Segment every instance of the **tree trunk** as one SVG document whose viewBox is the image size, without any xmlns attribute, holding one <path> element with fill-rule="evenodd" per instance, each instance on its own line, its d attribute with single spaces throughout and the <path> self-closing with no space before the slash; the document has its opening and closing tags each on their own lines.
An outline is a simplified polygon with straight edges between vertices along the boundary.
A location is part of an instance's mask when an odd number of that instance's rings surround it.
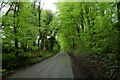
<svg viewBox="0 0 120 80">
<path fill-rule="evenodd" d="M 41 36 L 40 38 L 41 34 L 40 28 L 41 24 L 40 20 L 41 22 L 40 18 L 41 12 L 40 6 L 41 2 L 39 2 L 38 11 L 38 19 L 39 23 L 38 21 L 39 25 L 39 36 L 38 43 L 38 47 L 40 47 L 40 40 Z"/>
<path fill-rule="evenodd" d="M 48 50 L 48 43 L 47 34 L 47 30 L 45 33 L 45 50 Z"/>
<path fill-rule="evenodd" d="M 18 5 L 16 1 L 14 11 L 14 17 L 13 15 L 14 19 L 14 29 L 15 41 L 15 49 L 18 49 L 18 45 L 17 34 L 17 24 L 18 24 L 15 19 L 16 17 L 17 15 L 18 17 L 17 13 L 18 13 L 17 9 Z"/>
<path fill-rule="evenodd" d="M 42 37 L 41 40 L 41 48 L 43 51 L 44 47 L 44 37 Z"/>
<path fill-rule="evenodd" d="M 118 46 L 119 50 L 118 53 L 120 53 L 120 0 L 117 4 L 118 17 L 118 26 L 117 30 L 119 31 L 118 34 L 118 39 L 119 37 L 118 42 Z"/>
</svg>

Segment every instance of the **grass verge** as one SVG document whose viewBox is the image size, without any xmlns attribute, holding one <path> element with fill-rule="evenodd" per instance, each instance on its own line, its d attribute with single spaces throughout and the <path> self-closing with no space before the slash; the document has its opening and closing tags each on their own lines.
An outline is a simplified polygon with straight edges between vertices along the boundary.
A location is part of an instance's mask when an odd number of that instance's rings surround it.
<svg viewBox="0 0 120 80">
<path fill-rule="evenodd" d="M 57 53 L 59 52 L 57 51 L 43 51 L 39 52 L 25 52 L 19 53 L 19 56 L 15 57 L 15 53 L 3 54 L 2 57 L 2 69 L 1 70 L 2 74 L 2 78 L 6 78 L 10 76 L 10 75 L 14 73 L 18 70 L 23 68 L 34 64 L 42 61 L 56 54 Z"/>
</svg>

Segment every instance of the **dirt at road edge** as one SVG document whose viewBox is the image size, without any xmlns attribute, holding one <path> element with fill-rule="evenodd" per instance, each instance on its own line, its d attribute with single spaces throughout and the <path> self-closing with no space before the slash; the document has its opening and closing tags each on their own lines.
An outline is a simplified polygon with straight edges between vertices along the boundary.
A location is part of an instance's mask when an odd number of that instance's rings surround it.
<svg viewBox="0 0 120 80">
<path fill-rule="evenodd" d="M 106 73 L 100 72 L 96 70 L 90 65 L 87 63 L 86 59 L 82 58 L 82 57 L 71 54 L 69 54 L 71 58 L 72 67 L 74 75 L 74 76 L 77 80 L 78 78 L 81 79 L 79 78 L 86 80 L 97 80 L 95 79 L 99 80 L 97 79 L 102 80 L 103 80 L 106 79 L 104 80 L 108 79 L 105 74 Z"/>
</svg>

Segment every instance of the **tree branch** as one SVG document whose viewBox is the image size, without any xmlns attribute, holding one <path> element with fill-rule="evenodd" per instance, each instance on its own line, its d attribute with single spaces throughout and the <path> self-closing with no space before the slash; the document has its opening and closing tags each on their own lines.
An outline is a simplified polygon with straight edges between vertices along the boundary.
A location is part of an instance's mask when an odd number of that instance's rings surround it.
<svg viewBox="0 0 120 80">
<path fill-rule="evenodd" d="M 4 2 L 1 3 L 0 12 L 4 6 L 5 7 L 8 3 L 7 1 L 6 3 Z M 3 6 L 3 4 L 4 4 L 4 5 Z"/>
</svg>

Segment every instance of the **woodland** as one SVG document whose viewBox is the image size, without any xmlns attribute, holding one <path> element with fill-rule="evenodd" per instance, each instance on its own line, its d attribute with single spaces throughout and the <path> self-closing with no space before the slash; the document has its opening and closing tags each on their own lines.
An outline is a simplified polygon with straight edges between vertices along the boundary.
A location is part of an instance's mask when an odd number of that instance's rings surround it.
<svg viewBox="0 0 120 80">
<path fill-rule="evenodd" d="M 2 40 L 1 44 L 2 48 L 2 67 L 0 71 L 5 75 L 12 71 L 13 70 L 23 66 L 34 64 L 52 56 L 60 51 L 64 50 L 70 54 L 78 56 L 81 56 L 87 59 L 91 65 L 97 63 L 102 65 L 103 66 L 99 69 L 104 71 L 106 75 L 110 78 L 120 79 L 120 2 L 57 2 L 55 3 L 57 10 L 54 14 L 51 10 L 44 10 L 41 6 L 41 2 L 3 2 L 2 1 L 0 10 L 6 5 L 10 6 L 9 7 L 5 14 L 0 16 L 2 20 L 0 24 L 1 28 L 0 31 Z"/>
</svg>

